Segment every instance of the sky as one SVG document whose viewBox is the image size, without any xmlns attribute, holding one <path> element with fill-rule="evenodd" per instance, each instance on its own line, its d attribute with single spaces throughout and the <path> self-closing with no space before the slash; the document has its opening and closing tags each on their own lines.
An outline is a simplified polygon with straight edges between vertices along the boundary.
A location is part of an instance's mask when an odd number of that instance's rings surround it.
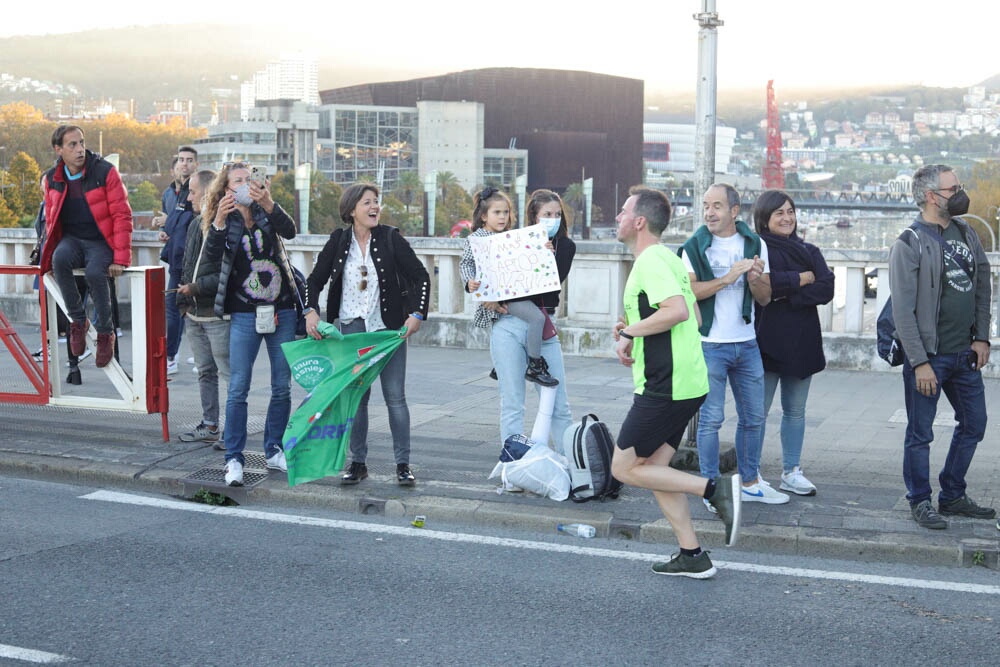
<svg viewBox="0 0 1000 667">
<path fill-rule="evenodd" d="M 719 89 L 762 89 L 771 78 L 777 88 L 823 88 L 885 84 L 966 87 L 1000 73 L 1000 3 L 993 0 L 953 0 L 947 3 L 894 0 L 682 0 L 587 2 L 508 0 L 490 6 L 461 0 L 380 0 L 370 5 L 354 2 L 319 3 L 314 0 L 243 0 L 231 3 L 158 3 L 140 0 L 102 0 L 90 14 L 77 1 L 48 0 L 43 6 L 18 3 L 0 21 L 0 36 L 62 34 L 97 28 L 193 23 L 280 24 L 328 36 L 331 49 L 347 53 L 371 66 L 425 68 L 433 73 L 496 66 L 578 69 L 643 79 L 648 92 L 658 90 L 695 90 L 698 77 L 699 27 L 693 16 L 712 3 L 724 24 L 717 31 L 717 73 Z M 349 16 L 340 6 L 362 7 L 362 16 Z"/>
</svg>

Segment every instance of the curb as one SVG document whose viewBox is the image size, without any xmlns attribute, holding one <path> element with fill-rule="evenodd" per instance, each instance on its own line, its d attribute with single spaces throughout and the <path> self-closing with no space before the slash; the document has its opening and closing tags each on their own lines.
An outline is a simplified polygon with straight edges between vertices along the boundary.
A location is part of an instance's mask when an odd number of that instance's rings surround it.
<svg viewBox="0 0 1000 667">
<path fill-rule="evenodd" d="M 275 480 L 254 488 L 251 496 L 254 504 L 288 507 L 317 507 L 364 515 L 379 515 L 395 519 L 418 515 L 425 515 L 431 528 L 437 522 L 459 522 L 495 528 L 551 532 L 557 523 L 583 522 L 595 526 L 598 536 L 643 544 L 676 544 L 674 533 L 665 518 L 647 522 L 616 518 L 613 512 L 576 510 L 571 507 L 531 506 L 478 499 L 457 499 L 433 494 L 404 499 L 379 497 L 377 489 L 368 488 L 367 493 L 343 492 L 336 486 L 305 486 L 289 490 Z M 858 531 L 840 531 L 829 529 L 760 525 L 742 526 L 738 549 L 788 555 L 804 555 L 847 560 L 901 562 L 922 565 L 1000 568 L 1000 540 L 965 539 L 958 544 L 934 544 L 923 536 L 899 533 L 884 533 L 878 538 L 869 537 Z M 121 489 L 161 494 L 184 498 L 181 471 L 137 475 L 144 469 L 134 465 L 108 463 L 94 464 L 58 464 L 64 460 L 40 455 L 18 454 L 0 461 L 0 472 L 39 480 L 110 486 Z M 694 519 L 694 526 L 704 546 L 715 549 L 724 549 L 724 531 L 720 522 Z"/>
</svg>

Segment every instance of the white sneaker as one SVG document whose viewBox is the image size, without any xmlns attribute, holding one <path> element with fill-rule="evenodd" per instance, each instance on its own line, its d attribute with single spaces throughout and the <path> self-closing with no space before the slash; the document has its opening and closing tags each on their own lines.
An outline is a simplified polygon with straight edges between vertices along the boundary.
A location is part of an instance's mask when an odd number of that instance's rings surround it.
<svg viewBox="0 0 1000 667">
<path fill-rule="evenodd" d="M 779 488 L 782 490 L 804 496 L 811 496 L 816 494 L 817 489 L 803 474 L 800 467 L 796 465 L 790 473 L 783 473 L 781 477 L 782 481 Z"/>
<path fill-rule="evenodd" d="M 742 486 L 742 502 L 758 502 L 768 504 L 786 504 L 790 499 L 788 495 L 775 490 L 762 478 L 758 478 L 757 483 L 750 486 Z"/>
<path fill-rule="evenodd" d="M 276 454 L 266 459 L 266 468 L 287 472 L 287 464 L 285 454 L 283 450 L 279 450 Z"/>
<path fill-rule="evenodd" d="M 167 361 L 166 370 L 167 375 L 172 375 L 178 373 L 178 364 L 176 359 L 168 357 Z"/>
<path fill-rule="evenodd" d="M 227 462 L 225 469 L 225 483 L 229 486 L 243 486 L 243 465 L 236 459 L 232 459 Z"/>
<path fill-rule="evenodd" d="M 716 509 L 707 499 L 703 498 L 702 500 L 706 508 L 710 513 L 714 514 L 718 513 Z"/>
</svg>

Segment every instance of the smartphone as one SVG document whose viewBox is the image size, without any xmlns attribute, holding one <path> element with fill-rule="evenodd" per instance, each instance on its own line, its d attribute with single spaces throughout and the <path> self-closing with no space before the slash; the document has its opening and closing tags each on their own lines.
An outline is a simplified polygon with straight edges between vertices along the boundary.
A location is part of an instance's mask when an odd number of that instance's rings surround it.
<svg viewBox="0 0 1000 667">
<path fill-rule="evenodd" d="M 262 166 L 258 166 L 256 165 L 251 167 L 251 180 L 252 180 L 262 186 L 266 184 L 266 177 L 267 179 L 266 169 Z"/>
</svg>

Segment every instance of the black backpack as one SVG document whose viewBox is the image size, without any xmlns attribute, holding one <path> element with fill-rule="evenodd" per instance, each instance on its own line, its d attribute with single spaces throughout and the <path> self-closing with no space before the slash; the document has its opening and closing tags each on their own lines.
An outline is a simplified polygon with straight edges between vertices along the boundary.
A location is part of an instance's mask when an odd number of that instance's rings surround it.
<svg viewBox="0 0 1000 667">
<path fill-rule="evenodd" d="M 901 342 L 896 335 L 896 329 L 893 318 L 891 296 L 890 296 L 879 315 L 876 324 L 876 343 L 878 356 L 894 367 L 902 364 L 904 359 L 904 353 Z"/>
</svg>

